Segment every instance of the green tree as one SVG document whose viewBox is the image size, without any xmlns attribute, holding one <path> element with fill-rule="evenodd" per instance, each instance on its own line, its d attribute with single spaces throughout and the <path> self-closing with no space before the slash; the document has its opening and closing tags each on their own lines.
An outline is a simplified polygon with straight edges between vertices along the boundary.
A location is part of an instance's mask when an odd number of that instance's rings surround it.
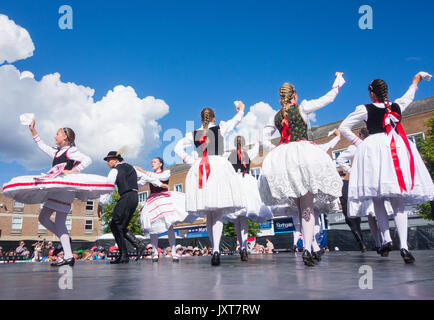
<svg viewBox="0 0 434 320">
<path fill-rule="evenodd" d="M 434 115 L 424 124 L 431 129 L 429 129 L 426 134 L 426 139 L 419 139 L 417 142 L 420 153 L 432 177 L 434 176 Z M 417 213 L 425 219 L 434 220 L 433 213 L 433 208 L 431 208 L 432 203 L 428 202 L 418 205 Z"/>
<path fill-rule="evenodd" d="M 231 237 L 236 236 L 236 233 L 234 224 L 230 222 L 226 222 L 224 225 L 223 232 L 224 236 Z M 259 223 L 251 222 L 253 221 L 248 220 L 249 229 L 248 232 L 248 236 L 251 237 L 256 237 L 259 232 Z"/>
<path fill-rule="evenodd" d="M 103 212 L 101 217 L 103 225 L 103 233 L 111 233 L 111 231 L 109 223 L 112 217 L 114 209 L 116 205 L 120 198 L 120 196 L 117 190 L 115 190 L 112 195 L 110 202 L 103 207 Z M 140 224 L 140 213 L 141 205 L 139 204 L 129 224 L 128 229 L 136 235 L 143 235 L 143 233 Z"/>
</svg>

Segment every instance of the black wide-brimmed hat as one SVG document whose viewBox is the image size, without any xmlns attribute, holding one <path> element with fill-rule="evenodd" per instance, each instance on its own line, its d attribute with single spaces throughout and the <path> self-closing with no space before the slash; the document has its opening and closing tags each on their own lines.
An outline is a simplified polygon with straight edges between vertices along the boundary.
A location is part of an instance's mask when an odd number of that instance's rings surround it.
<svg viewBox="0 0 434 320">
<path fill-rule="evenodd" d="M 104 161 L 108 161 L 112 159 L 118 159 L 119 161 L 123 161 L 123 159 L 120 154 L 116 151 L 110 151 L 106 157 L 105 156 Z"/>
</svg>

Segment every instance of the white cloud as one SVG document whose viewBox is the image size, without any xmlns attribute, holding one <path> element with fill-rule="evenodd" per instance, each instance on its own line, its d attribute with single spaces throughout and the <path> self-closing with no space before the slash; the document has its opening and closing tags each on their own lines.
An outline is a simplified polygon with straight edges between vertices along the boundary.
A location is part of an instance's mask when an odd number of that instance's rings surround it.
<svg viewBox="0 0 434 320">
<path fill-rule="evenodd" d="M 169 107 L 164 101 L 153 97 L 139 98 L 133 88 L 119 85 L 108 91 L 100 101 L 93 101 L 94 89 L 70 82 L 66 83 L 61 81 L 59 73 L 44 75 L 40 81 L 35 80 L 32 72 L 28 71 L 21 72 L 13 65 L 6 64 L 0 67 L 0 87 L 2 91 L 0 98 L 1 121 L 0 128 L 0 160 L 7 162 L 16 161 L 30 170 L 39 170 L 50 167 L 51 161 L 34 143 L 27 126 L 20 125 L 19 115 L 23 113 L 34 113 L 38 133 L 47 144 L 55 147 L 54 136 L 60 127 L 70 127 L 75 131 L 77 147 L 93 159 L 93 163 L 85 172 L 107 173 L 107 167 L 103 160 L 108 151 L 123 149 L 129 150 L 123 155 L 128 161 L 143 165 L 149 153 L 160 145 L 159 133 L 161 128 L 157 121 L 169 112 Z M 0 64 L 6 60 L 10 63 L 31 56 L 35 50 L 28 32 L 3 15 L 0 15 Z"/>
<path fill-rule="evenodd" d="M 35 48 L 31 38 L 28 32 L 23 28 L 15 24 L 15 22 L 11 20 L 6 16 L 0 13 L 0 64 L 2 64 L 6 61 L 12 63 L 18 60 L 27 58 L 33 55 Z"/>
<path fill-rule="evenodd" d="M 29 76 L 21 79 L 22 75 L 13 65 L 5 65 L 0 68 L 0 86 L 2 90 L 0 97 L 0 105 L 2 116 L 0 131 L 0 155 L 2 160 L 7 162 L 16 161 L 22 164 L 30 170 L 37 170 L 50 166 L 50 159 L 37 148 L 32 139 L 28 127 L 19 124 L 19 114 L 30 112 L 35 114 L 37 131 L 46 143 L 54 146 L 54 137 L 59 127 L 71 127 L 75 132 L 77 137 L 76 142 L 79 149 L 95 161 L 86 172 L 106 172 L 107 168 L 102 159 L 110 150 L 116 150 L 127 145 L 129 151 L 124 157 L 129 161 L 137 161 L 144 160 L 149 152 L 160 145 L 159 133 L 161 128 L 156 120 L 168 113 L 169 109 L 168 105 L 163 101 L 150 96 L 143 99 L 139 98 L 133 88 L 120 85 L 111 90 L 99 101 L 93 102 L 94 89 L 72 83 L 66 83 L 62 82 L 58 73 L 46 75 L 39 82 Z"/>
<path fill-rule="evenodd" d="M 269 121 L 278 112 L 275 110 L 268 104 L 264 102 L 258 102 L 249 108 L 249 111 L 242 120 L 238 126 L 227 138 L 225 145 L 226 150 L 232 149 L 235 147 L 234 143 L 236 135 L 240 135 L 244 137 L 247 145 L 256 143 L 259 134 L 261 134 L 264 127 Z M 279 136 L 277 130 L 273 137 Z"/>
</svg>

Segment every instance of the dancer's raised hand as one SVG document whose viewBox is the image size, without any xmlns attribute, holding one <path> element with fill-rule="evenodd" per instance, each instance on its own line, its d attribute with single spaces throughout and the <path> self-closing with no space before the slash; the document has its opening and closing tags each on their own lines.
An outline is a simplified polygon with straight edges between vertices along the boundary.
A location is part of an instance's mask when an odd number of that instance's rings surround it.
<svg viewBox="0 0 434 320">
<path fill-rule="evenodd" d="M 243 102 L 241 101 L 235 101 L 234 103 L 236 111 L 239 112 L 239 111 L 243 111 L 245 110 L 245 106 Z"/>
<path fill-rule="evenodd" d="M 37 135 L 37 132 L 35 128 L 35 120 L 32 120 L 31 124 L 29 125 L 29 129 L 34 137 L 35 136 Z"/>
</svg>

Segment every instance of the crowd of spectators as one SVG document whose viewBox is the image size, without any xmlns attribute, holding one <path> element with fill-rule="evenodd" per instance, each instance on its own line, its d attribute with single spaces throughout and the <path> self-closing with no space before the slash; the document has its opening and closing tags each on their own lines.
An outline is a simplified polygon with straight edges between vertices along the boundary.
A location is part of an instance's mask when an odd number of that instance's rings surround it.
<svg viewBox="0 0 434 320">
<path fill-rule="evenodd" d="M 43 240 L 32 244 L 32 250 L 27 248 L 24 241 L 20 241 L 19 246 L 14 250 L 4 251 L 0 245 L 0 263 L 33 262 L 53 262 L 63 258 L 63 253 L 59 244 L 55 247 L 52 242 Z M 73 255 L 76 261 L 97 261 L 114 259 L 119 251 L 117 246 L 113 245 L 107 250 L 101 246 L 94 246 L 86 250 L 77 250 L 73 251 Z M 213 251 L 212 247 L 205 247 L 201 248 L 190 246 L 183 246 L 179 244 L 175 247 L 177 257 L 202 256 L 212 256 Z M 273 253 L 274 247 L 270 240 L 266 239 L 267 242 L 265 246 L 255 243 L 248 242 L 247 249 L 249 254 L 264 254 Z M 159 258 L 172 258 L 173 254 L 170 246 L 164 249 L 158 248 Z M 238 244 L 234 251 L 224 247 L 221 251 L 221 256 L 238 254 L 240 249 Z M 152 244 L 148 244 L 145 249 L 143 259 L 152 259 L 152 253 L 153 251 Z"/>
</svg>

